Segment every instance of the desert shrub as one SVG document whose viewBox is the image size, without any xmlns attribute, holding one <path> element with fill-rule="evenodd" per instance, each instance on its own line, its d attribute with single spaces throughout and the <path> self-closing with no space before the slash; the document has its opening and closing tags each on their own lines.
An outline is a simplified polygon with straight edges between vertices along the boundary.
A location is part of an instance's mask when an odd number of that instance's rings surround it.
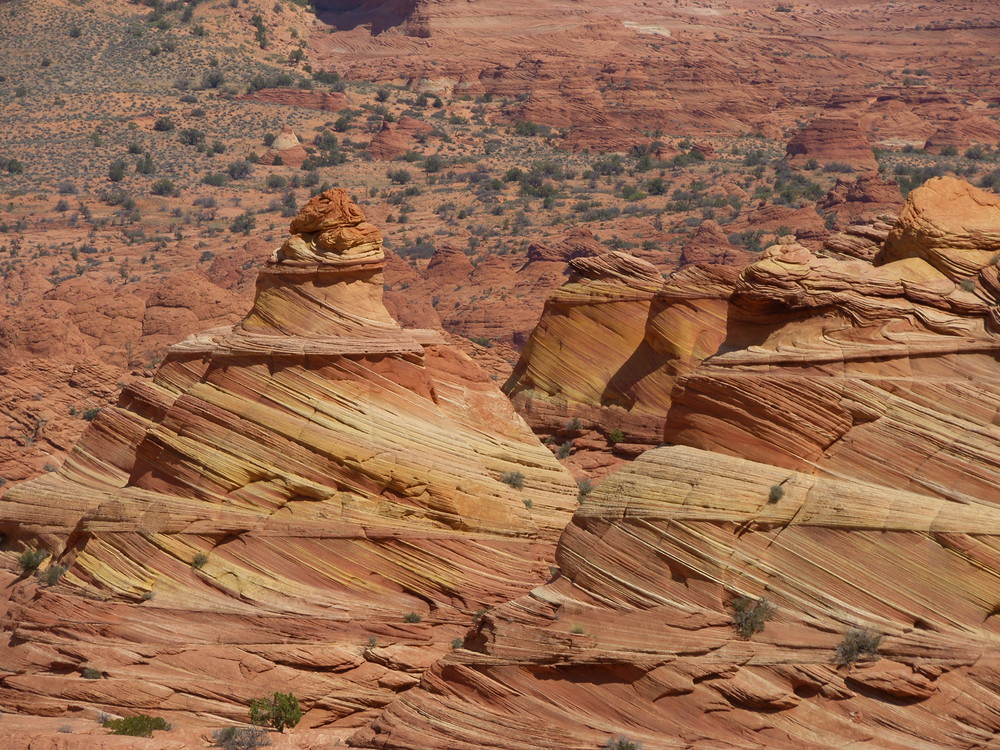
<svg viewBox="0 0 1000 750">
<path fill-rule="evenodd" d="M 319 70 L 312 72 L 312 79 L 320 83 L 327 84 L 335 84 L 341 82 L 341 76 L 337 73 L 333 71 Z"/>
<path fill-rule="evenodd" d="M 270 745 L 270 740 L 264 730 L 258 727 L 244 727 L 230 726 L 217 729 L 211 734 L 214 745 L 225 750 L 249 750 Z"/>
<path fill-rule="evenodd" d="M 207 562 L 209 558 L 207 553 L 200 552 L 195 555 L 192 561 L 191 566 L 196 569 L 202 569 Z"/>
<path fill-rule="evenodd" d="M 427 157 L 424 163 L 424 171 L 428 173 L 435 173 L 441 170 L 446 164 L 445 160 L 440 156 L 435 154 Z"/>
<path fill-rule="evenodd" d="M 493 341 L 486 337 L 480 336 L 472 336 L 469 340 L 485 348 L 493 348 Z"/>
<path fill-rule="evenodd" d="M 44 585 L 51 586 L 56 584 L 60 580 L 67 570 L 66 566 L 56 565 L 51 565 L 39 575 L 39 579 Z"/>
<path fill-rule="evenodd" d="M 768 502 L 775 503 L 782 499 L 784 495 L 784 488 L 780 485 L 774 485 L 770 488 L 768 498 Z"/>
<path fill-rule="evenodd" d="M 36 570 L 44 559 L 48 556 L 48 552 L 44 550 L 25 550 L 19 555 L 18 562 L 20 569 L 24 572 L 30 572 Z"/>
<path fill-rule="evenodd" d="M 767 620 L 772 618 L 777 608 L 765 598 L 758 599 L 742 596 L 737 598 L 731 603 L 733 622 L 738 633 L 744 638 L 749 638 L 754 634 L 763 631 Z"/>
<path fill-rule="evenodd" d="M 418 623 L 422 621 L 422 616 L 415 612 L 411 612 L 404 615 L 403 620 L 406 623 Z"/>
<path fill-rule="evenodd" d="M 238 160 L 228 164 L 226 171 L 230 178 L 234 180 L 244 179 L 250 176 L 252 172 L 252 164 L 246 160 Z"/>
<path fill-rule="evenodd" d="M 228 178 L 226 174 L 222 173 L 212 173 L 205 175 L 202 179 L 203 183 L 211 186 L 220 187 L 224 185 L 228 182 Z"/>
<path fill-rule="evenodd" d="M 205 73 L 202 78 L 202 86 L 205 88 L 217 88 L 225 82 L 225 77 L 222 71 L 216 68 L 214 68 Z"/>
<path fill-rule="evenodd" d="M 980 181 L 979 186 L 985 188 L 1000 192 L 1000 169 L 996 169 L 985 175 Z"/>
<path fill-rule="evenodd" d="M 835 658 L 835 663 L 839 665 L 850 665 L 864 657 L 873 658 L 877 655 L 882 636 L 874 631 L 866 628 L 853 628 L 848 630 L 840 644 L 836 647 Z"/>
<path fill-rule="evenodd" d="M 234 219 L 229 226 L 230 231 L 234 233 L 241 233 L 247 236 L 256 225 L 256 220 L 254 215 L 248 210 Z"/>
<path fill-rule="evenodd" d="M 150 189 L 152 194 L 160 196 L 169 196 L 174 194 L 175 188 L 173 181 L 168 178 L 160 178 L 153 183 Z"/>
<path fill-rule="evenodd" d="M 292 693 L 285 693 L 275 692 L 271 695 L 250 701 L 250 718 L 252 723 L 257 726 L 269 726 L 282 733 L 286 726 L 290 728 L 298 724 L 302 716 L 302 712 L 297 699 Z"/>
<path fill-rule="evenodd" d="M 605 750 L 641 750 L 641 743 L 631 740 L 625 736 L 609 738 L 604 745 Z"/>
<path fill-rule="evenodd" d="M 823 165 L 823 172 L 830 173 L 852 173 L 855 171 L 853 166 L 842 162 L 831 162 Z"/>
<path fill-rule="evenodd" d="M 503 472 L 500 478 L 501 481 L 516 489 L 523 489 L 525 477 L 523 473 L 519 471 L 514 471 L 512 472 Z"/>
<path fill-rule="evenodd" d="M 108 171 L 108 179 L 113 182 L 119 182 L 124 179 L 126 168 L 125 162 L 121 160 L 115 160 L 110 164 Z"/>
<path fill-rule="evenodd" d="M 594 489 L 594 485 L 589 478 L 583 478 L 577 481 L 578 487 L 578 502 L 582 502 Z"/>
<path fill-rule="evenodd" d="M 103 722 L 104 727 L 111 729 L 111 734 L 139 737 L 152 737 L 153 730 L 166 730 L 170 727 L 162 717 L 153 717 L 143 714 L 139 714 L 134 716 L 117 719 L 108 719 Z"/>
<path fill-rule="evenodd" d="M 153 127 L 155 131 L 165 132 L 173 130 L 175 127 L 175 123 L 168 117 L 161 117 L 156 119 Z"/>
<path fill-rule="evenodd" d="M 145 154 L 138 159 L 135 166 L 135 173 L 149 175 L 155 173 L 156 169 L 155 164 L 150 154 Z"/>
<path fill-rule="evenodd" d="M 98 670 L 92 667 L 87 666 L 82 669 L 81 676 L 85 679 L 94 680 L 102 678 L 102 673 Z"/>
<path fill-rule="evenodd" d="M 386 174 L 389 180 L 397 184 L 405 184 L 411 181 L 412 175 L 407 169 L 397 169 L 395 170 L 388 170 Z"/>
<path fill-rule="evenodd" d="M 266 184 L 269 189 L 280 189 L 286 187 L 287 181 L 285 177 L 277 174 L 270 174 L 267 179 Z"/>
<path fill-rule="evenodd" d="M 624 435 L 622 430 L 616 428 L 609 433 L 608 437 L 608 441 L 611 445 L 615 445 L 624 441 Z"/>
<path fill-rule="evenodd" d="M 561 444 L 555 453 L 556 459 L 562 459 L 566 458 L 571 454 L 573 447 L 573 441 L 567 441 Z"/>
<path fill-rule="evenodd" d="M 204 143 L 207 135 L 202 131 L 191 128 L 186 128 L 179 131 L 179 139 L 182 144 L 193 146 L 198 146 Z"/>
</svg>

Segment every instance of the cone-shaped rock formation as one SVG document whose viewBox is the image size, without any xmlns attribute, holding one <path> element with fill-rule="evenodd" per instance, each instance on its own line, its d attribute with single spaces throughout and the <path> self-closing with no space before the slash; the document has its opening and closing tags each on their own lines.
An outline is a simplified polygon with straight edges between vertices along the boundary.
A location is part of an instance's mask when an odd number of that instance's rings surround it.
<svg viewBox="0 0 1000 750">
<path fill-rule="evenodd" d="M 2 609 L 5 637 L 0 647 L 0 698 L 6 708 L 50 715 L 81 708 L 187 716 L 197 713 L 245 721 L 248 698 L 292 688 L 307 709 L 307 724 L 351 725 L 417 682 L 421 671 L 467 628 L 477 610 L 525 591 L 548 576 L 547 561 L 576 501 L 576 484 L 531 433 L 487 375 L 432 331 L 402 330 L 382 307 L 382 235 L 341 190 L 332 190 L 311 200 L 292 223 L 291 236 L 260 273 L 254 308 L 238 326 L 199 334 L 173 347 L 155 378 L 126 387 L 116 408 L 103 410 L 60 470 L 7 492 L 0 506 L 6 568 L 14 571 L 19 551 L 35 547 L 52 555 L 42 566 L 45 587 L 34 576 L 2 574 L 12 587 Z M 84 665 L 101 671 L 105 680 L 79 680 Z"/>
</svg>

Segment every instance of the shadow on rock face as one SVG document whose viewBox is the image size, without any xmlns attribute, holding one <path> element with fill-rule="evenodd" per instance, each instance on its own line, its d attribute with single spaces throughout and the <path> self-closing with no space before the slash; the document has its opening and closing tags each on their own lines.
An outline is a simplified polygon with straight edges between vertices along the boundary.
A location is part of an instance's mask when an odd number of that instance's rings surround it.
<svg viewBox="0 0 1000 750">
<path fill-rule="evenodd" d="M 372 34 L 379 34 L 387 30 L 405 24 L 416 7 L 416 0 L 315 0 L 314 5 L 319 20 L 334 26 L 339 30 L 350 30 L 360 26 L 369 26 Z"/>
</svg>

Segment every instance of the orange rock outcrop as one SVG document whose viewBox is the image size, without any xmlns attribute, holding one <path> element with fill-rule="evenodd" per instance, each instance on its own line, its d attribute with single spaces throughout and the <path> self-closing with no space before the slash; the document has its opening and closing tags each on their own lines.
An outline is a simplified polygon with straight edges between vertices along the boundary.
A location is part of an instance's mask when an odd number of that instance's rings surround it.
<svg viewBox="0 0 1000 750">
<path fill-rule="evenodd" d="M 632 269 L 628 282 L 573 309 L 564 303 L 582 292 L 576 277 L 554 297 L 508 387 L 532 421 L 547 408 L 611 423 L 616 407 L 626 428 L 659 409 L 664 443 L 608 477 L 584 501 L 559 541 L 557 579 L 485 614 L 454 651 L 426 672 L 419 688 L 404 695 L 350 740 L 350 745 L 388 750 L 501 748 L 676 747 L 842 748 L 846 744 L 890 750 L 990 748 L 1000 733 L 1000 665 L 996 594 L 1000 571 L 1000 429 L 995 418 L 1000 391 L 997 258 L 1000 204 L 996 197 L 954 179 L 937 179 L 914 191 L 894 227 L 866 227 L 877 252 L 821 256 L 794 242 L 770 247 L 756 263 L 726 279 L 710 276 L 723 266 L 689 266 L 646 295 L 647 315 L 620 316 L 609 348 L 604 306 L 626 306 L 642 271 L 623 257 L 598 257 L 595 264 Z M 637 400 L 612 406 L 603 399 L 628 374 Z M 664 376 L 671 367 L 670 389 L 644 390 L 643 386 Z M 613 342 L 645 333 L 630 355 Z M 563 372 L 560 357 L 576 365 Z"/>
<path fill-rule="evenodd" d="M 545 579 L 554 542 L 576 502 L 577 486 L 528 429 L 487 375 L 433 331 L 403 330 L 381 306 L 383 257 L 380 232 L 339 189 L 313 198 L 292 222 L 291 235 L 261 271 L 253 310 L 235 327 L 206 331 L 174 345 L 154 378 L 127 386 L 116 407 L 103 410 L 59 470 L 8 491 L 0 504 L 4 547 L 0 697 L 6 709 L 54 716 L 74 712 L 156 713 L 182 721 L 196 714 L 245 721 L 248 699 L 277 690 L 293 690 L 307 709 L 305 725 L 331 730 L 331 740 L 419 681 L 420 674 L 469 625 L 476 610 L 512 597 Z M 50 555 L 37 576 L 15 574 L 19 552 L 40 549 Z M 102 680 L 81 680 L 84 666 L 100 671 Z"/>
<path fill-rule="evenodd" d="M 877 172 L 878 165 L 865 135 L 857 121 L 846 117 L 820 116 L 810 122 L 787 143 L 786 152 L 792 164 L 801 166 L 810 160 L 815 160 L 819 165 L 844 164 L 864 172 Z"/>
<path fill-rule="evenodd" d="M 895 226 L 857 226 L 831 239 L 830 252 L 815 254 L 798 243 L 775 245 L 737 276 L 705 278 L 709 268 L 675 273 L 660 289 L 647 292 L 672 319 L 670 325 L 652 325 L 654 308 L 619 322 L 616 339 L 642 342 L 606 358 L 598 305 L 582 306 L 570 315 L 545 314 L 506 388 L 522 411 L 541 430 L 552 429 L 552 411 L 564 420 L 577 415 L 611 429 L 617 427 L 641 444 L 680 443 L 806 471 L 861 477 L 884 484 L 953 498 L 988 497 L 1000 466 L 994 444 L 1000 437 L 986 404 L 996 397 L 997 314 L 1000 289 L 994 260 L 1000 253 L 1000 203 L 995 196 L 952 178 L 937 178 L 912 193 Z M 577 362 L 569 375 L 561 371 L 563 361 Z M 666 375 L 659 388 L 646 387 Z M 588 371 L 582 362 L 598 360 Z"/>
<path fill-rule="evenodd" d="M 427 672 L 419 688 L 404 695 L 350 741 L 352 746 L 386 749 L 597 748 L 621 738 L 648 748 L 751 747 L 826 750 L 851 745 L 892 750 L 990 747 L 1000 731 L 1000 655 L 995 594 L 1000 567 L 1000 510 L 990 501 L 953 502 L 860 481 L 824 478 L 676 445 L 652 450 L 608 479 L 585 501 L 562 537 L 557 555 L 560 574 L 554 581 L 485 614 L 458 649 Z M 751 609 L 764 599 L 767 613 L 740 634 L 738 609 Z M 852 653 L 848 644 L 861 632 L 875 647 Z"/>
</svg>

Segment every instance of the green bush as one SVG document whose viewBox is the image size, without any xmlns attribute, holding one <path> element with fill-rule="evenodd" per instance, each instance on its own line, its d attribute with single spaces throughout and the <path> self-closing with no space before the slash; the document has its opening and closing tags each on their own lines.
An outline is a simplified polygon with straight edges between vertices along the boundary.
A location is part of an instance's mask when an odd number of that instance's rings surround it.
<svg viewBox="0 0 1000 750">
<path fill-rule="evenodd" d="M 843 640 L 836 648 L 835 663 L 839 665 L 851 665 L 862 657 L 873 658 L 877 656 L 878 650 L 882 637 L 881 635 L 869 629 L 851 628 L 845 635 Z"/>
<path fill-rule="evenodd" d="M 102 678 L 102 673 L 98 670 L 92 667 L 87 666 L 82 669 L 81 675 L 84 679 L 95 680 Z"/>
<path fill-rule="evenodd" d="M 516 489 L 523 489 L 525 477 L 523 473 L 519 471 L 514 471 L 512 472 L 503 472 L 500 478 L 501 481 Z"/>
<path fill-rule="evenodd" d="M 153 183 L 151 187 L 151 191 L 154 195 L 163 196 L 169 196 L 174 194 L 175 188 L 173 181 L 168 178 L 160 178 Z"/>
<path fill-rule="evenodd" d="M 756 599 L 749 597 L 741 596 L 736 598 L 731 604 L 733 621 L 737 631 L 743 638 L 749 638 L 754 634 L 763 631 L 767 620 L 771 619 L 777 610 L 766 598 Z"/>
<path fill-rule="evenodd" d="M 411 612 L 404 615 L 403 620 L 406 623 L 418 623 L 422 621 L 422 616 L 415 612 Z"/>
<path fill-rule="evenodd" d="M 256 225 L 256 220 L 254 215 L 248 210 L 234 219 L 229 226 L 230 231 L 234 233 L 242 233 L 247 236 Z"/>
<path fill-rule="evenodd" d="M 784 495 L 784 488 L 780 485 L 774 485 L 769 489 L 768 503 L 775 503 L 782 499 Z"/>
<path fill-rule="evenodd" d="M 113 182 L 119 182 L 125 177 L 126 166 L 125 162 L 121 160 L 116 160 L 111 163 L 108 172 L 108 179 Z"/>
<path fill-rule="evenodd" d="M 608 437 L 608 441 L 611 445 L 615 445 L 624 441 L 624 436 L 623 432 L 619 429 L 614 429 L 609 433 Z"/>
<path fill-rule="evenodd" d="M 269 726 L 282 733 L 286 726 L 290 728 L 298 724 L 302 716 L 302 711 L 294 694 L 275 692 L 272 695 L 253 700 L 250 704 L 250 718 L 252 723 L 257 726 Z"/>
<path fill-rule="evenodd" d="M 641 743 L 633 741 L 626 737 L 622 736 L 621 737 L 611 738 L 607 740 L 604 746 L 605 750 L 641 750 Z"/>
<path fill-rule="evenodd" d="M 51 565 L 39 575 L 39 580 L 44 584 L 48 586 L 56 585 L 68 569 L 64 566 L 58 565 Z"/>
<path fill-rule="evenodd" d="M 212 739 L 215 746 L 228 750 L 250 750 L 272 744 L 265 731 L 257 727 L 244 727 L 230 726 L 217 729 L 212 733 Z"/>
<path fill-rule="evenodd" d="M 159 117 L 154 123 L 153 129 L 160 132 L 165 132 L 173 130 L 175 127 L 175 123 L 168 117 Z"/>
<path fill-rule="evenodd" d="M 108 719 L 103 722 L 104 727 L 111 729 L 111 734 L 151 738 L 153 730 L 166 730 L 170 727 L 162 717 L 153 717 L 143 714 L 119 719 Z"/>
<path fill-rule="evenodd" d="M 209 558 L 208 554 L 203 552 L 198 552 L 195 556 L 192 561 L 191 566 L 194 568 L 199 570 L 203 568 L 205 564 L 207 564 Z"/>
<path fill-rule="evenodd" d="M 37 569 L 41 563 L 49 554 L 46 550 L 24 550 L 20 555 L 18 559 L 19 566 L 23 572 L 31 572 Z"/>
</svg>

